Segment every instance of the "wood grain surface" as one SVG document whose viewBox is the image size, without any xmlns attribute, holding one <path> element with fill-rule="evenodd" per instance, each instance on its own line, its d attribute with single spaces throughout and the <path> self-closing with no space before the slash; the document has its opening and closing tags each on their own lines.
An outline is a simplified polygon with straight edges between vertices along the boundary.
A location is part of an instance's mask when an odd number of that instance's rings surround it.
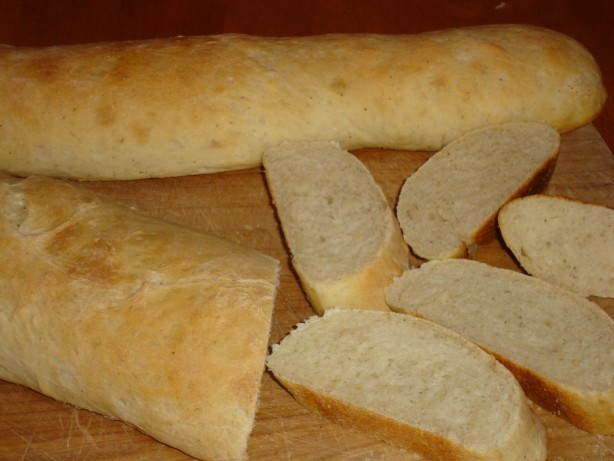
<svg viewBox="0 0 614 461">
<path fill-rule="evenodd" d="M 614 61 L 611 32 L 614 21 L 614 3 L 610 0 L 428 1 L 379 0 L 373 1 L 314 0 L 309 2 L 266 1 L 110 0 L 104 2 L 0 0 L 0 43 L 34 46 L 56 44 L 231 32 L 271 35 L 301 35 L 330 32 L 364 32 L 407 33 L 474 24 L 515 22 L 536 24 L 557 29 L 580 40 L 598 59 L 610 94 L 614 94 Z M 119 182 L 94 182 L 81 184 L 127 205 L 136 206 L 146 213 L 243 243 L 282 261 L 281 287 L 277 301 L 271 343 L 279 341 L 296 323 L 313 314 L 290 266 L 287 252 L 260 168 L 242 171 L 188 177 Z M 190 460 L 189 456 L 155 441 L 127 425 L 52 400 L 20 386 L 0 381 L 0 460 Z M 342 428 L 304 410 L 269 374 L 265 373 L 256 425 L 249 444 L 250 460 L 419 460 L 417 456 L 372 440 L 369 436 Z M 548 192 L 614 206 L 613 104 L 610 100 L 595 123 L 563 136 L 561 155 Z M 547 427 L 549 461 L 614 461 L 614 437 L 587 434 L 539 408 L 534 408 Z M 391 204 L 395 203 L 402 181 L 429 157 L 430 153 L 372 150 L 356 152 L 384 190 Z M 475 258 L 500 267 L 519 269 L 499 240 L 478 248 Z M 592 298 L 613 317 L 614 300 Z"/>
</svg>

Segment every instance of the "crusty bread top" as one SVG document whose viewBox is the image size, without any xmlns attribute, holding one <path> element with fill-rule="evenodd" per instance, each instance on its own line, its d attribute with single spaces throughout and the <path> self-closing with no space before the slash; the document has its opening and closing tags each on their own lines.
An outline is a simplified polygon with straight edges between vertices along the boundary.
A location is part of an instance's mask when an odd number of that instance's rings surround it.
<svg viewBox="0 0 614 461">
<path fill-rule="evenodd" d="M 292 262 L 315 309 L 319 312 L 329 307 L 366 307 L 387 309 L 382 289 L 408 266 L 408 249 L 402 238 L 399 226 L 383 192 L 365 166 L 354 156 L 332 141 L 292 143 L 287 142 L 266 151 L 263 158 L 267 182 L 292 258 Z"/>
<path fill-rule="evenodd" d="M 433 323 L 410 316 L 390 312 L 343 309 L 330 309 L 321 317 L 313 317 L 301 324 L 273 348 L 266 365 L 290 391 L 302 388 L 316 394 L 352 407 L 349 419 L 342 422 L 381 436 L 389 425 L 400 424 L 410 447 L 414 428 L 437 435 L 449 441 L 454 446 L 447 459 L 479 460 L 484 459 L 512 460 L 545 459 L 545 438 L 543 428 L 529 408 L 524 394 L 511 374 L 491 356 L 460 336 Z M 422 447 L 423 454 L 432 454 L 427 447 Z M 368 414 L 385 416 L 384 421 Z M 432 446 L 430 450 L 436 452 L 439 448 Z M 328 407 L 328 413 L 332 415 L 332 407 Z"/>
<path fill-rule="evenodd" d="M 614 210 L 603 205 L 586 203 L 559 196 L 537 195 L 514 201 L 503 208 L 498 218 L 499 228 L 505 242 L 524 269 L 533 275 L 563 286 L 585 296 L 592 295 L 604 297 L 614 297 Z"/>
<path fill-rule="evenodd" d="M 43 178 L 31 177 L 21 181 L 10 179 L 0 181 L 0 258 L 11 263 L 0 266 L 0 379 L 22 384 L 56 399 L 124 421 L 153 437 L 198 458 L 210 460 L 245 459 L 248 438 L 253 427 L 268 340 L 279 267 L 278 261 L 237 244 L 144 216 L 69 183 Z"/>
<path fill-rule="evenodd" d="M 606 97 L 599 70 L 592 56 L 572 38 L 553 31 L 522 25 L 492 25 L 440 31 L 417 35 L 342 34 L 291 38 L 273 38 L 227 35 L 39 48 L 0 48 L 0 169 L 23 175 L 40 174 L 88 179 L 125 179 L 192 174 L 259 166 L 263 151 L 284 141 L 335 139 L 344 148 L 376 147 L 412 150 L 436 150 L 466 132 L 490 124 L 523 120 L 543 122 L 563 132 L 588 123 L 600 112 Z"/>
<path fill-rule="evenodd" d="M 523 122 L 488 126 L 468 133 L 453 141 L 430 158 L 407 178 L 401 189 L 396 212 L 405 239 L 417 256 L 426 259 L 439 259 L 463 256 L 477 243 L 481 243 L 493 237 L 497 213 L 502 205 L 514 197 L 531 191 L 544 189 L 555 167 L 561 138 L 553 128 L 542 124 Z"/>
</svg>

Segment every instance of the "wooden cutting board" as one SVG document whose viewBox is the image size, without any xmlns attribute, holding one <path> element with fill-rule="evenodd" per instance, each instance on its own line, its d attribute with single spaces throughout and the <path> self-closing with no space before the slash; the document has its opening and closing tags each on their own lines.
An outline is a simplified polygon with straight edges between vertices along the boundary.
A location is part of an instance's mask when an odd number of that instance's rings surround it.
<svg viewBox="0 0 614 461">
<path fill-rule="evenodd" d="M 313 313 L 289 264 L 288 255 L 260 168 L 242 171 L 189 177 L 120 182 L 82 183 L 83 187 L 94 189 L 120 202 L 137 207 L 150 214 L 199 229 L 245 244 L 277 258 L 282 262 L 281 286 L 277 301 L 270 343 L 279 341 L 294 325 Z M 56 402 L 24 387 L 0 381 L 0 460 L 187 460 L 191 457 L 157 442 L 121 422 L 109 420 L 93 413 Z M 249 447 L 250 460 L 420 460 L 418 456 L 373 440 L 368 435 L 344 429 L 306 411 L 266 372 L 263 378 L 260 407 Z M 563 136 L 560 158 L 548 192 L 601 203 L 614 208 L 614 157 L 594 127 L 590 125 Z M 546 426 L 550 461 L 597 461 L 614 460 L 614 436 L 589 435 L 535 406 L 536 411 Z M 367 166 L 384 190 L 393 205 L 404 179 L 428 158 L 430 154 L 366 149 L 355 153 Z M 497 266 L 519 269 L 498 240 L 478 248 L 475 258 Z M 595 299 L 610 315 L 614 317 L 614 299 Z"/>
</svg>

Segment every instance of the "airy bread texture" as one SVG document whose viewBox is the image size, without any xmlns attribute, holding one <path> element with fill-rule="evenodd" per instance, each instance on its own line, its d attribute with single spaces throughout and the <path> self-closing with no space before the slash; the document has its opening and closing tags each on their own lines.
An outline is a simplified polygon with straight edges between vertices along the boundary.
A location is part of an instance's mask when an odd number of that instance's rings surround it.
<svg viewBox="0 0 614 461">
<path fill-rule="evenodd" d="M 279 269 L 278 261 L 234 243 L 142 215 L 68 183 L 44 178 L 30 177 L 20 181 L 4 178 L 0 182 L 0 258 L 7 263 L 0 266 L 0 379 L 27 386 L 57 400 L 124 421 L 160 441 L 203 460 L 245 460 L 248 439 L 253 426 L 268 342 Z"/>
<path fill-rule="evenodd" d="M 389 310 L 383 295 L 383 289 L 408 267 L 409 250 L 403 240 L 399 226 L 384 194 L 368 170 L 356 157 L 340 148 L 336 142 L 316 142 L 286 143 L 266 151 L 263 159 L 268 186 L 292 257 L 292 262 L 312 307 L 320 314 L 329 307 L 371 308 Z"/>
<path fill-rule="evenodd" d="M 321 317 L 314 316 L 301 324 L 277 345 L 267 359 L 267 365 L 276 377 L 305 407 L 340 424 L 363 431 L 386 442 L 420 453 L 429 459 L 453 461 L 508 460 L 538 461 L 546 459 L 546 441 L 544 428 L 531 409 L 518 383 L 509 372 L 490 355 L 455 333 L 428 321 L 392 312 L 345 309 L 330 309 Z"/>
<path fill-rule="evenodd" d="M 342 34 L 287 38 L 222 35 L 36 48 L 0 47 L 0 169 L 20 175 L 39 174 L 86 179 L 127 179 L 195 174 L 260 166 L 263 151 L 284 141 L 337 140 L 344 149 L 372 147 L 435 151 L 466 132 L 490 124 L 514 121 L 538 121 L 565 132 L 589 122 L 601 111 L 606 95 L 597 64 L 585 48 L 569 37 L 553 31 L 522 25 L 492 25 L 409 35 Z"/>
<path fill-rule="evenodd" d="M 464 260 L 429 261 L 416 269 L 408 270 L 386 290 L 386 299 L 394 310 L 428 319 L 459 333 L 495 355 L 516 375 L 528 396 L 545 408 L 584 430 L 613 435 L 614 431 L 614 321 L 597 305 L 569 291 L 536 278 L 515 271 L 497 268 L 476 261 Z"/>
<path fill-rule="evenodd" d="M 453 141 L 431 157 L 406 180 L 401 189 L 396 212 L 405 240 L 416 255 L 424 259 L 440 259 L 466 256 L 476 244 L 483 243 L 494 238 L 497 212 L 506 202 L 518 196 L 539 191 L 545 188 L 555 168 L 560 144 L 560 137 L 557 131 L 545 125 L 536 123 L 508 123 L 500 125 L 492 125 L 470 132 Z"/>
<path fill-rule="evenodd" d="M 523 268 L 529 273 L 553 283 L 561 285 L 584 296 L 614 297 L 614 210 L 605 206 L 587 203 L 559 196 L 537 195 L 512 201 L 502 209 L 498 219 L 499 228 L 505 242 Z"/>
</svg>

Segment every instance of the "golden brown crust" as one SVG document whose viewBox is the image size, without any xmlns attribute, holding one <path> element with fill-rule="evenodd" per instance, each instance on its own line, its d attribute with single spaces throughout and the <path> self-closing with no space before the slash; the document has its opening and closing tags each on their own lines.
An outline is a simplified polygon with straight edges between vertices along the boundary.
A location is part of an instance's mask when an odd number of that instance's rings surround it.
<svg viewBox="0 0 614 461">
<path fill-rule="evenodd" d="M 277 377 L 280 382 L 293 396 L 304 407 L 342 426 L 365 433 L 377 439 L 419 454 L 430 460 L 463 461 L 502 461 L 506 459 L 515 459 L 513 453 L 524 441 L 514 438 L 518 434 L 513 434 L 509 441 L 508 451 L 498 452 L 478 452 L 431 432 L 418 427 L 409 425 L 383 415 L 316 391 L 306 386 Z M 524 416 L 530 421 L 537 421 L 533 415 L 528 413 Z"/>
<path fill-rule="evenodd" d="M 520 366 L 509 359 L 493 353 L 501 363 L 505 365 L 516 377 L 528 397 L 540 406 L 577 427 L 588 432 L 610 435 L 614 435 L 614 414 L 610 403 L 614 398 L 614 390 L 602 393 L 596 392 L 593 396 L 582 395 L 562 385 L 552 383 L 542 376 L 529 369 Z"/>
<path fill-rule="evenodd" d="M 260 164 L 262 151 L 283 141 L 335 139 L 345 148 L 374 147 L 434 151 L 468 131 L 490 124 L 521 120 L 543 122 L 564 132 L 589 122 L 600 112 L 606 97 L 598 67 L 589 53 L 570 38 L 555 32 L 527 26 L 497 25 L 434 32 L 420 35 L 331 35 L 282 39 L 233 35 L 164 39 L 140 42 L 94 44 L 36 49 L 0 47 L 0 169 L 23 175 L 34 173 L 88 179 L 135 178 L 192 174 L 249 167 Z"/>
<path fill-rule="evenodd" d="M 361 431 L 377 439 L 406 449 L 420 454 L 430 459 L 443 459 L 453 461 L 479 461 L 482 457 L 476 457 L 476 453 L 467 450 L 438 435 L 403 424 L 398 421 L 317 392 L 303 385 L 283 380 L 282 385 L 291 392 L 295 399 L 306 408 L 342 426 L 352 429 Z"/>
<path fill-rule="evenodd" d="M 244 459 L 248 438 L 253 425 L 267 345 L 278 275 L 277 261 L 239 245 L 135 213 L 67 183 L 49 179 L 30 177 L 20 182 L 0 181 L 0 256 L 12 264 L 0 267 L 0 379 L 23 384 L 55 399 L 125 421 L 157 439 L 201 459 Z"/>
</svg>

